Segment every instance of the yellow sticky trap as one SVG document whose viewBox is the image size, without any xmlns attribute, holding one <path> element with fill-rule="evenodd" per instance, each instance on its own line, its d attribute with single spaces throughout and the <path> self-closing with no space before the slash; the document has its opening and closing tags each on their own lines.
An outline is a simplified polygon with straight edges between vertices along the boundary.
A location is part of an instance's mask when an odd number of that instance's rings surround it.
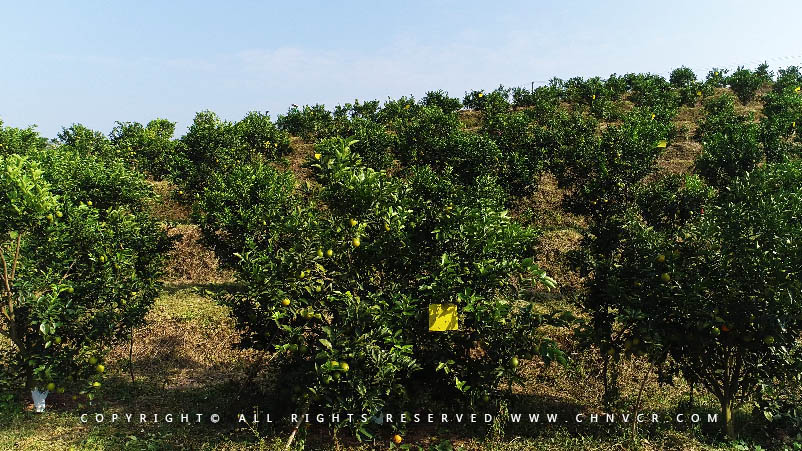
<svg viewBox="0 0 802 451">
<path fill-rule="evenodd" d="M 701 91 L 697 91 L 697 96 L 702 96 L 702 92 Z"/>
<path fill-rule="evenodd" d="M 458 321 L 457 308 L 455 304 L 429 304 L 429 331 L 439 331 L 458 330 Z"/>
<path fill-rule="evenodd" d="M 593 101 L 594 100 L 596 99 L 596 95 L 594 93 L 592 96 Z"/>
<path fill-rule="evenodd" d="M 667 142 L 666 140 L 662 140 L 658 142 L 656 147 L 659 148 L 663 148 L 667 147 Z"/>
<path fill-rule="evenodd" d="M 802 88 L 802 87 L 796 87 L 795 90 L 795 92 L 800 92 L 800 91 Z"/>
<path fill-rule="evenodd" d="M 651 119 L 654 120 L 656 116 L 655 114 L 651 114 Z"/>
</svg>

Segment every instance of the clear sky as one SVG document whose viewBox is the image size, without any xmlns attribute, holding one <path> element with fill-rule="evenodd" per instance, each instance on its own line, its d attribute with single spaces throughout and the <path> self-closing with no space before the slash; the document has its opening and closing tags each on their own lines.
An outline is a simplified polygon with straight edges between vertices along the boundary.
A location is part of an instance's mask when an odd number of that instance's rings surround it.
<svg viewBox="0 0 802 451">
<path fill-rule="evenodd" d="M 773 68 L 802 63 L 802 1 L 679 0 L 675 1 L 517 1 L 513 2 L 435 1 L 224 1 L 1 1 L 0 6 L 0 118 L 9 126 L 37 125 L 48 138 L 75 121 L 108 134 L 116 121 L 147 121 L 160 116 L 176 122 L 179 133 L 183 133 L 197 111 L 209 109 L 230 120 L 238 120 L 250 110 L 269 111 L 274 118 L 291 104 L 323 103 L 330 107 L 356 99 L 383 99 L 411 94 L 419 98 L 428 90 L 443 89 L 460 98 L 468 90 L 504 86 L 529 86 L 530 81 L 631 72 L 667 73 L 673 68 L 686 64 L 702 76 L 712 67 L 752 66 L 767 59 Z"/>
</svg>

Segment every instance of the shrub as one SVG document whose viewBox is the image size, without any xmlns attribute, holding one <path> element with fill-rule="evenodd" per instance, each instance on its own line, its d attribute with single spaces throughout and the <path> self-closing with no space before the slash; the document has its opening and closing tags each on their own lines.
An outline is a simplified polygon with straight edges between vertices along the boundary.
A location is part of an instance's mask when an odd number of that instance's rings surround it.
<svg viewBox="0 0 802 451">
<path fill-rule="evenodd" d="M 508 111 L 510 108 L 509 98 L 511 89 L 500 86 L 488 94 L 483 91 L 473 91 L 470 93 L 466 93 L 462 103 L 467 108 L 484 112 L 486 114 L 491 114 Z"/>
<path fill-rule="evenodd" d="M 623 124 L 609 126 L 602 131 L 600 136 L 596 136 L 595 129 L 581 128 L 580 136 L 571 136 L 575 132 L 569 132 L 569 141 L 560 145 L 558 152 L 559 158 L 562 163 L 561 172 L 557 177 L 561 185 L 571 189 L 571 194 L 568 198 L 572 208 L 578 211 L 604 216 L 610 214 L 611 210 L 620 209 L 631 199 L 633 187 L 654 170 L 657 158 L 663 149 L 658 145 L 660 141 L 668 140 L 671 129 L 670 123 L 661 121 L 646 111 L 636 109 L 627 114 Z M 574 139 L 579 139 L 579 143 L 571 144 Z M 576 124 L 582 126 L 581 120 Z"/>
<path fill-rule="evenodd" d="M 74 124 L 71 126 L 63 129 L 58 135 L 57 141 L 74 149 L 78 150 L 82 153 L 99 155 L 105 157 L 118 156 L 116 149 L 113 149 L 109 140 L 100 132 L 92 130 L 80 124 Z"/>
<path fill-rule="evenodd" d="M 766 62 L 762 63 L 755 69 L 754 74 L 761 79 L 762 83 L 772 83 L 774 79 L 774 75 L 772 71 L 769 70 L 769 66 Z"/>
<path fill-rule="evenodd" d="M 398 136 L 398 159 L 405 165 L 414 165 L 423 162 L 445 162 L 447 158 L 448 141 L 450 136 L 461 128 L 458 115 L 454 112 L 447 113 L 436 107 L 419 106 L 411 113 L 404 113 L 403 117 L 396 118 L 389 128 Z M 390 109 L 386 107 L 384 111 Z"/>
<path fill-rule="evenodd" d="M 188 131 L 180 140 L 176 147 L 177 155 L 173 180 L 180 186 L 189 193 L 196 193 L 202 190 L 213 172 L 223 169 L 247 159 L 247 155 L 243 153 L 237 143 L 237 136 L 233 124 L 226 121 L 221 121 L 215 113 L 207 111 L 197 113 Z"/>
<path fill-rule="evenodd" d="M 707 185 L 696 175 L 679 175 L 673 174 L 664 176 L 651 183 L 642 186 L 637 189 L 636 198 L 637 207 L 645 223 L 658 230 L 676 230 L 697 217 L 707 204 L 711 202 L 715 194 L 715 190 Z"/>
<path fill-rule="evenodd" d="M 630 87 L 631 93 L 629 100 L 639 107 L 656 111 L 667 111 L 669 116 L 674 116 L 679 102 L 678 94 L 672 89 L 670 84 L 662 76 L 650 74 L 639 74 L 633 75 L 631 74 L 627 76 Z"/>
<path fill-rule="evenodd" d="M 240 121 L 235 123 L 220 120 L 214 112 L 204 111 L 197 114 L 186 135 L 182 137 L 176 148 L 177 152 L 174 164 L 173 178 L 176 183 L 189 193 L 200 193 L 214 174 L 221 171 L 229 170 L 235 166 L 255 160 L 273 160 L 288 153 L 290 149 L 289 135 L 272 124 L 267 114 L 252 112 Z"/>
<path fill-rule="evenodd" d="M 377 100 L 366 101 L 361 104 L 357 99 L 351 108 L 353 118 L 361 118 L 369 120 L 376 122 L 378 119 L 378 113 L 380 109 L 380 102 Z"/>
<path fill-rule="evenodd" d="M 260 229 L 270 229 L 288 221 L 293 210 L 300 206 L 299 199 L 293 196 L 295 180 L 291 173 L 280 171 L 265 163 L 254 162 L 249 164 L 237 165 L 226 171 L 215 172 L 194 206 L 194 218 L 203 232 L 204 242 L 212 248 L 223 264 L 230 265 L 239 260 L 234 254 L 243 250 L 247 239 L 255 240 L 258 245 L 260 239 L 268 239 L 276 234 L 249 235 L 249 232 Z"/>
</svg>

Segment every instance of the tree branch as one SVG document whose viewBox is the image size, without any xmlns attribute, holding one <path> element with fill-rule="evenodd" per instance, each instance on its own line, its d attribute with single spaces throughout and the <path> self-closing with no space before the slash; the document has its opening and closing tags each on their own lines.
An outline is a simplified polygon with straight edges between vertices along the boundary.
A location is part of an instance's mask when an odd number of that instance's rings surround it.
<svg viewBox="0 0 802 451">
<path fill-rule="evenodd" d="M 21 243 L 21 238 L 22 234 L 18 232 L 16 243 L 16 247 L 15 254 L 12 266 L 11 279 L 14 280 L 17 266 L 19 259 Z"/>
<path fill-rule="evenodd" d="M 2 261 L 4 274 L 4 282 L 6 291 L 10 297 L 11 294 L 10 281 L 9 279 L 8 266 L 4 256 L 4 252 L 0 246 L 0 261 Z"/>
</svg>

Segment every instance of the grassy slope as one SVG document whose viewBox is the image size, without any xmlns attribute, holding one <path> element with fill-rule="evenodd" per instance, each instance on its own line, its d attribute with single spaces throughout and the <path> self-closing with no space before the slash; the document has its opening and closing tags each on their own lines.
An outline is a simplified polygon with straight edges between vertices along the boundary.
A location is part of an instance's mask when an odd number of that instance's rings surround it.
<svg viewBox="0 0 802 451">
<path fill-rule="evenodd" d="M 148 324 L 136 332 L 132 349 L 127 342 L 114 349 L 108 360 L 108 375 L 99 402 L 82 409 L 67 395 L 50 395 L 46 414 L 37 414 L 12 408 L 0 417 L 0 449 L 280 449 L 289 429 L 286 425 L 252 428 L 229 421 L 224 424 L 181 425 L 177 423 L 81 424 L 78 412 L 151 413 L 216 412 L 228 418 L 239 413 L 249 413 L 256 404 L 265 409 L 280 404 L 281 388 L 270 385 L 270 365 L 253 366 L 259 356 L 254 352 L 236 350 L 237 335 L 225 308 L 214 303 L 203 288 L 231 282 L 231 274 L 219 271 L 213 254 L 198 243 L 199 230 L 187 221 L 188 212 L 170 199 L 174 194 L 167 183 L 154 184 L 163 199 L 153 210 L 165 219 L 184 222 L 169 233 L 183 235 L 171 257 L 165 291 L 148 317 Z M 715 425 L 679 426 L 675 424 L 643 424 L 634 435 L 631 425 L 580 425 L 570 423 L 555 425 L 506 425 L 503 435 L 486 428 L 410 426 L 406 441 L 429 446 L 447 438 L 467 449 L 527 450 L 535 449 L 717 449 L 728 445 L 714 442 Z M 545 367 L 538 362 L 522 362 L 527 384 L 514 388 L 517 396 L 508 410 L 520 412 L 597 413 L 602 388 L 598 376 L 598 355 L 575 349 L 567 333 L 557 337 L 572 354 L 573 360 L 569 368 Z M 568 303 L 581 287 L 581 279 L 565 264 L 563 253 L 577 246 L 585 219 L 563 212 L 558 206 L 562 195 L 552 176 L 544 176 L 537 194 L 515 206 L 515 212 L 544 229 L 540 263 L 561 283 L 560 293 L 553 302 Z M 621 378 L 623 387 L 621 412 L 632 412 L 642 383 L 643 389 L 641 411 L 671 413 L 687 403 L 688 389 L 681 381 L 674 387 L 659 385 L 646 362 L 633 360 L 625 363 Z M 672 143 L 659 163 L 661 170 L 680 173 L 688 170 L 701 149 L 690 137 L 701 113 L 698 108 L 683 108 L 676 122 L 686 127 L 685 138 Z M 336 439 L 323 427 L 310 428 L 307 443 L 311 449 L 342 447 L 358 449 L 388 448 L 387 436 L 372 444 L 359 444 L 346 437 Z M 294 138 L 289 168 L 301 172 L 300 163 L 312 153 L 312 146 Z M 698 394 L 695 412 L 716 410 L 714 399 Z M 132 357 L 135 382 L 130 378 L 129 351 Z M 266 394 L 257 394 L 257 387 L 263 387 Z M 748 107 L 759 111 L 759 103 Z"/>
</svg>

